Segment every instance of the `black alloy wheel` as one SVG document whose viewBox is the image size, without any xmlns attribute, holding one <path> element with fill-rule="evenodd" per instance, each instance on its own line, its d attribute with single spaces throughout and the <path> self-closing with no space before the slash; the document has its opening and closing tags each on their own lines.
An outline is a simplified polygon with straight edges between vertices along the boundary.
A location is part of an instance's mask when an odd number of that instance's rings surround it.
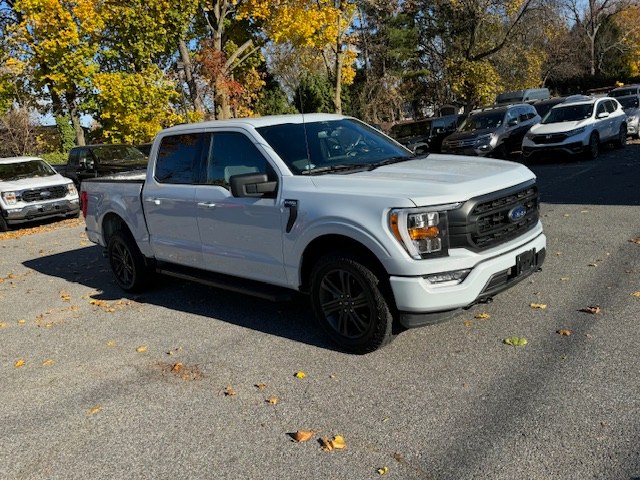
<svg viewBox="0 0 640 480">
<path fill-rule="evenodd" d="M 143 290 L 147 285 L 150 275 L 150 271 L 146 264 L 143 256 L 134 241 L 128 233 L 118 231 L 113 234 L 108 243 L 107 251 L 110 265 L 118 285 L 124 290 L 128 292 L 135 292 Z"/>
</svg>

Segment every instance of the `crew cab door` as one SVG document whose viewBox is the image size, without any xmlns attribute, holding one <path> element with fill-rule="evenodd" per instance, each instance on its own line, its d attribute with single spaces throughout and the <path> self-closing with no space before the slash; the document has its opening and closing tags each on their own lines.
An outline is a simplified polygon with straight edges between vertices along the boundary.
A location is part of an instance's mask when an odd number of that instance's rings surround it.
<svg viewBox="0 0 640 480">
<path fill-rule="evenodd" d="M 212 271 L 270 282 L 285 279 L 283 260 L 283 216 L 276 193 L 257 197 L 235 197 L 231 194 L 229 180 L 234 175 L 250 173 L 266 174 L 273 180 L 277 179 L 275 171 L 259 148 L 248 135 L 238 130 L 211 131 L 208 140 L 208 150 L 201 174 L 201 183 L 196 190 L 197 216 L 205 268 Z"/>
<path fill-rule="evenodd" d="M 195 200 L 197 179 L 199 174 L 202 156 L 205 151 L 205 133 L 185 133 L 164 136 L 161 140 L 152 174 L 147 176 L 142 195 L 143 205 L 152 248 L 156 259 L 187 266 L 202 267 L 202 256 L 197 217 L 198 213 Z"/>
</svg>

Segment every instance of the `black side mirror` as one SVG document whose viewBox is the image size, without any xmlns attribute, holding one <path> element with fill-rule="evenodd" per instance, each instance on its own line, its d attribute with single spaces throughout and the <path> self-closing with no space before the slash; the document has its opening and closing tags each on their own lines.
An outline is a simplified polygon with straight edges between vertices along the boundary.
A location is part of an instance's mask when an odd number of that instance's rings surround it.
<svg viewBox="0 0 640 480">
<path fill-rule="evenodd" d="M 269 181 L 266 174 L 256 173 L 248 173 L 244 174 L 234 175 L 229 178 L 229 182 L 231 187 L 231 192 L 234 197 L 255 197 L 272 196 L 277 190 L 277 181 Z"/>
</svg>

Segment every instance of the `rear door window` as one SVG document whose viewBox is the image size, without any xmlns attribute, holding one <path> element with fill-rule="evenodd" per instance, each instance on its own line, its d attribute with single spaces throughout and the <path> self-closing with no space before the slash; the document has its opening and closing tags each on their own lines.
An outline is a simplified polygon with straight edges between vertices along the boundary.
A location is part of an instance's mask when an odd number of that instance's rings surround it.
<svg viewBox="0 0 640 480">
<path fill-rule="evenodd" d="M 205 142 L 205 133 L 191 133 L 187 134 L 167 136 L 162 139 L 158 153 L 155 169 L 155 177 L 157 181 L 161 183 L 180 184 L 191 184 L 196 183 L 197 175 L 203 152 L 203 146 Z"/>
</svg>

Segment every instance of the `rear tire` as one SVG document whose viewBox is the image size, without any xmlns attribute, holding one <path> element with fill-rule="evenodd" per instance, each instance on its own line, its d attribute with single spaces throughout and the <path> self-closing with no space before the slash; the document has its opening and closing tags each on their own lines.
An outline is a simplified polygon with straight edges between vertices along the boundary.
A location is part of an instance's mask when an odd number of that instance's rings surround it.
<svg viewBox="0 0 640 480">
<path fill-rule="evenodd" d="M 585 150 L 585 155 L 587 159 L 592 160 L 596 159 L 598 157 L 600 145 L 598 136 L 595 132 L 591 134 L 589 139 L 589 143 Z"/>
<path fill-rule="evenodd" d="M 626 144 L 627 138 L 627 128 L 625 124 L 621 124 L 619 131 L 618 136 L 614 143 L 615 148 L 624 148 Z"/>
<path fill-rule="evenodd" d="M 389 291 L 386 280 L 363 262 L 348 253 L 336 253 L 324 256 L 317 263 L 313 269 L 311 277 L 311 303 L 316 317 L 323 329 L 334 342 L 346 351 L 359 354 L 371 352 L 389 343 L 393 337 L 393 315 L 384 293 Z"/>
<path fill-rule="evenodd" d="M 117 231 L 110 238 L 107 248 L 108 259 L 117 284 L 126 292 L 138 292 L 143 290 L 148 284 L 150 280 L 151 274 L 150 268 L 146 265 L 145 260 L 136 243 L 128 232 Z"/>
</svg>

